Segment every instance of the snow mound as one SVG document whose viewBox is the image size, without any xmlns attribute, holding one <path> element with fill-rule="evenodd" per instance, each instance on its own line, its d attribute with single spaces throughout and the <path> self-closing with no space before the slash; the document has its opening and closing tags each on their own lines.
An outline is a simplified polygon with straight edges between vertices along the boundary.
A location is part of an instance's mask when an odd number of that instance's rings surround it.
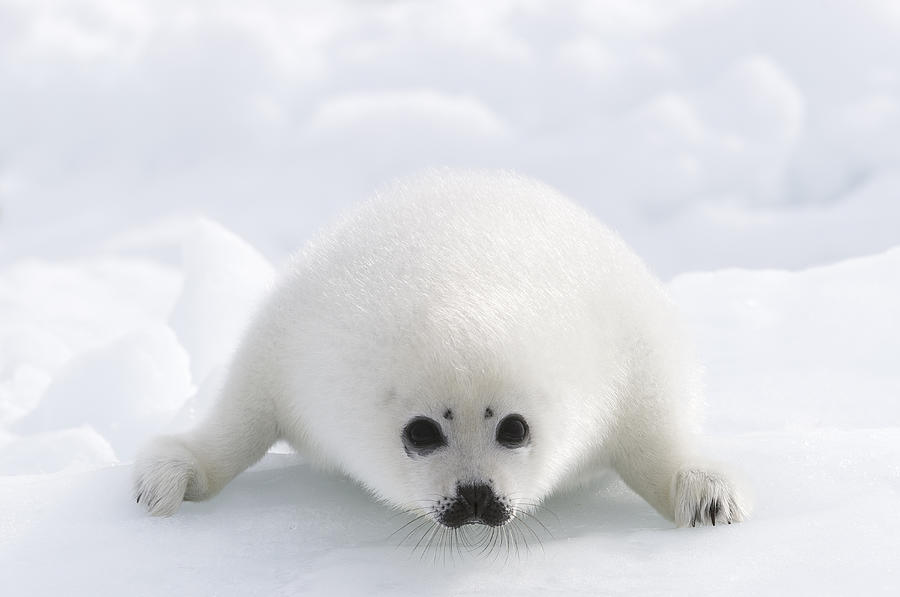
<svg viewBox="0 0 900 597">
<path fill-rule="evenodd" d="M 155 432 L 191 425 L 212 400 L 224 374 L 223 369 L 255 307 L 275 275 L 271 264 L 247 243 L 215 222 L 200 218 L 167 221 L 123 234 L 106 244 L 107 254 L 89 259 L 56 262 L 23 261 L 0 271 L 0 397 L 0 425 L 8 431 L 0 471 L 9 474 L 62 471 L 95 467 L 130 458 L 138 445 Z M 171 257 L 171 247 L 180 249 L 181 259 Z M 73 453 L 67 459 L 64 447 Z"/>
<path fill-rule="evenodd" d="M 20 438 L 10 439 L 5 442 L 0 441 L 0 475 L 17 475 L 79 472 L 96 469 L 118 463 L 119 461 L 113 448 L 105 438 L 90 426 L 84 426 L 33 434 Z"/>
<path fill-rule="evenodd" d="M 246 242 L 217 223 L 200 218 L 188 229 L 182 241 L 185 278 L 183 288 L 169 320 L 181 343 L 191 355 L 191 372 L 194 380 L 201 384 L 215 366 L 226 361 L 234 349 L 255 308 L 274 278 L 275 272 L 271 264 Z"/>
<path fill-rule="evenodd" d="M 88 351 L 75 357 L 60 371 L 46 391 L 36 409 L 14 427 L 19 433 L 31 433 L 90 425 L 109 441 L 121 458 L 130 458 L 141 441 L 151 433 L 160 429 L 193 391 L 189 368 L 189 358 L 170 328 L 161 323 L 130 332 L 102 347 Z"/>
<path fill-rule="evenodd" d="M 70 359 L 87 351 L 101 347 L 141 325 L 155 325 L 171 311 L 181 283 L 180 273 L 165 265 L 143 259 L 119 256 L 105 256 L 92 259 L 52 263 L 35 260 L 22 261 L 0 271 L 0 417 L 0 424 L 9 423 L 32 411 L 61 369 Z"/>
<path fill-rule="evenodd" d="M 895 314 L 900 298 L 900 247 L 886 253 L 799 272 L 734 270 L 709 273 L 686 274 L 676 277 L 668 287 L 688 318 L 707 368 L 709 403 L 709 429 L 807 429 L 821 427 L 842 428 L 900 426 L 900 369 L 896 365 L 900 347 L 900 319 Z"/>
</svg>

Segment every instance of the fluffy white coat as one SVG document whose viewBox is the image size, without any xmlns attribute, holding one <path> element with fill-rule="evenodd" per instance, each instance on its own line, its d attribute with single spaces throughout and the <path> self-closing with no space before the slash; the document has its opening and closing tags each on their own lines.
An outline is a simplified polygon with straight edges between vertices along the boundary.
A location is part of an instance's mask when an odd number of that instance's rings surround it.
<svg viewBox="0 0 900 597">
<path fill-rule="evenodd" d="M 459 483 L 487 480 L 513 512 L 525 511 L 559 488 L 579 483 L 609 466 L 661 514 L 681 526 L 743 520 L 748 506 L 731 480 L 697 453 L 693 440 L 695 410 L 700 397 L 697 368 L 672 307 L 659 283 L 621 239 L 550 187 L 510 173 L 441 171 L 403 180 L 356 209 L 297 255 L 249 328 L 232 364 L 227 385 L 207 420 L 188 434 L 158 437 L 143 450 L 135 465 L 135 496 L 155 515 L 171 515 L 183 500 L 208 499 L 282 438 L 318 464 L 339 470 L 365 485 L 376 497 L 408 510 L 429 512 L 436 496 L 453 496 Z M 412 457 L 404 448 L 400 432 L 417 415 L 439 422 L 448 444 L 428 457 Z M 529 443 L 516 450 L 498 445 L 495 426 L 508 413 L 520 414 L 529 422 Z"/>
</svg>

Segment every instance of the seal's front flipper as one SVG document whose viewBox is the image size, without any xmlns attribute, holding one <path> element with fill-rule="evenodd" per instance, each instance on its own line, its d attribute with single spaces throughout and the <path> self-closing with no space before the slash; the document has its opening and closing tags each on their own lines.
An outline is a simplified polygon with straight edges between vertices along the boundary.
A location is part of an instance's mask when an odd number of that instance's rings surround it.
<svg viewBox="0 0 900 597">
<path fill-rule="evenodd" d="M 208 482 L 206 472 L 181 436 L 158 436 L 143 448 L 136 458 L 134 467 L 133 490 L 137 503 L 145 506 L 150 514 L 157 516 L 168 516 L 173 515 L 184 499 L 202 499 L 208 492 Z"/>
<path fill-rule="evenodd" d="M 661 514 L 681 527 L 728 524 L 743 521 L 750 513 L 749 500 L 734 480 L 717 466 L 692 464 L 698 460 L 689 456 L 695 453 L 690 436 L 675 429 L 658 428 L 654 434 L 627 433 L 633 429 L 627 427 L 619 432 L 613 459 L 614 467 L 626 483 Z"/>
<path fill-rule="evenodd" d="M 169 516 L 177 510 L 183 500 L 196 501 L 207 499 L 215 495 L 235 476 L 260 459 L 278 438 L 277 426 L 271 394 L 265 392 L 266 384 L 255 379 L 255 369 L 250 367 L 233 371 L 222 394 L 209 415 L 200 426 L 186 434 L 156 437 L 140 451 L 134 465 L 133 488 L 136 503 L 143 504 L 152 515 Z"/>
<path fill-rule="evenodd" d="M 749 515 L 749 502 L 731 479 L 723 473 L 706 467 L 684 467 L 676 473 L 673 484 L 675 522 L 680 527 L 725 524 L 742 521 Z"/>
</svg>

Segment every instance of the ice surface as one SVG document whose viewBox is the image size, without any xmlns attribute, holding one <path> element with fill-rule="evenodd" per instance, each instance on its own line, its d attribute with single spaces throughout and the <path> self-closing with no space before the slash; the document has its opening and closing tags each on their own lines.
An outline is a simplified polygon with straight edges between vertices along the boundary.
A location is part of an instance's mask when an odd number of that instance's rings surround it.
<svg viewBox="0 0 900 597">
<path fill-rule="evenodd" d="M 588 0 L 505 2 L 232 2 L 0 0 L 0 594 L 7 595 L 410 595 L 797 595 L 900 595 L 900 200 L 900 13 L 895 2 Z M 230 352 L 281 262 L 341 210 L 399 174 L 440 165 L 512 168 L 547 181 L 614 226 L 663 277 L 693 330 L 708 375 L 707 442 L 711 457 L 737 464 L 754 490 L 756 509 L 750 522 L 723 528 L 675 529 L 613 477 L 593 488 L 550 498 L 543 512 L 485 557 L 459 554 L 442 535 L 426 551 L 422 531 L 343 478 L 314 471 L 281 446 L 207 503 L 188 503 L 171 519 L 152 519 L 132 502 L 129 463 L 136 445 L 152 432 L 190 427 L 216 397 Z"/>
<path fill-rule="evenodd" d="M 185 352 L 161 315 L 156 328 L 141 328 L 96 349 L 84 349 L 61 366 L 38 405 L 0 441 L 0 586 L 28 595 L 81 594 L 95 595 L 180 593 L 253 594 L 407 594 L 424 590 L 434 594 L 672 594 L 841 594 L 864 587 L 867 594 L 893 594 L 900 586 L 896 565 L 900 519 L 896 505 L 900 492 L 900 424 L 896 304 L 900 301 L 900 246 L 885 253 L 800 272 L 732 270 L 681 275 L 669 287 L 695 330 L 709 377 L 709 457 L 737 464 L 754 490 L 756 507 L 752 520 L 723 528 L 675 529 L 614 478 L 587 490 L 551 497 L 544 510 L 488 554 L 475 558 L 442 535 L 431 544 L 408 519 L 373 501 L 361 488 L 341 477 L 313 471 L 294 455 L 272 454 L 207 503 L 186 503 L 173 519 L 151 519 L 131 499 L 129 466 L 102 467 L 127 459 L 134 441 L 160 426 L 182 427 L 192 419 L 185 398 L 192 378 Z M 211 270 L 226 271 L 231 256 L 247 245 L 216 227 L 222 246 L 204 256 Z M 213 398 L 221 376 L 214 372 L 194 400 L 200 407 Z M 247 296 L 269 269 L 247 277 Z"/>
<path fill-rule="evenodd" d="M 680 275 L 670 285 L 671 292 L 684 309 L 706 361 L 708 391 L 711 397 L 709 425 L 734 429 L 787 429 L 900 427 L 900 317 L 896 314 L 900 299 L 900 247 L 880 255 L 850 260 L 794 274 L 782 271 L 745 271 L 735 270 Z"/>
<path fill-rule="evenodd" d="M 757 508 L 754 518 L 745 524 L 701 529 L 674 529 L 645 503 L 619 485 L 552 498 L 542 519 L 553 536 L 533 524 L 542 546 L 532 537 L 528 548 L 503 545 L 489 555 L 476 558 L 445 549 L 413 550 L 418 534 L 404 540 L 405 530 L 391 536 L 408 521 L 370 499 L 349 481 L 311 471 L 288 456 L 267 456 L 265 469 L 242 474 L 212 502 L 186 504 L 173 519 L 150 519 L 130 501 L 128 467 L 118 467 L 80 475 L 0 478 L 0 582 L 31 596 L 63 593 L 156 595 L 160 593 L 365 595 L 452 594 L 594 595 L 598 594 L 791 595 L 894 594 L 900 584 L 895 566 L 900 517 L 895 507 L 900 483 L 896 464 L 900 455 L 900 434 L 894 430 L 874 430 L 749 433 L 716 438 L 720 456 L 739 462 L 756 486 Z"/>
</svg>

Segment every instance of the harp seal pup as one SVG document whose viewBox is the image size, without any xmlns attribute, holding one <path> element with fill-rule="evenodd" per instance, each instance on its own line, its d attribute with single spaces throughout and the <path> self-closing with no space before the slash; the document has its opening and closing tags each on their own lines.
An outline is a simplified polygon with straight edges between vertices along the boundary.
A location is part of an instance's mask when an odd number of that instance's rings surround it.
<svg viewBox="0 0 900 597">
<path fill-rule="evenodd" d="M 139 453 L 134 470 L 134 497 L 154 515 L 172 515 L 184 500 L 206 500 L 261 457 L 276 440 L 283 439 L 316 464 L 342 472 L 364 485 L 376 498 L 453 528 L 468 524 L 503 525 L 556 490 L 577 484 L 609 467 L 663 516 L 682 527 L 744 520 L 748 505 L 733 480 L 698 449 L 694 440 L 694 417 L 701 395 L 697 367 L 670 302 L 660 284 L 621 239 L 551 187 L 512 173 L 437 170 L 399 181 L 353 211 L 294 257 L 247 331 L 232 361 L 226 385 L 206 420 L 189 433 L 157 437 Z"/>
</svg>

